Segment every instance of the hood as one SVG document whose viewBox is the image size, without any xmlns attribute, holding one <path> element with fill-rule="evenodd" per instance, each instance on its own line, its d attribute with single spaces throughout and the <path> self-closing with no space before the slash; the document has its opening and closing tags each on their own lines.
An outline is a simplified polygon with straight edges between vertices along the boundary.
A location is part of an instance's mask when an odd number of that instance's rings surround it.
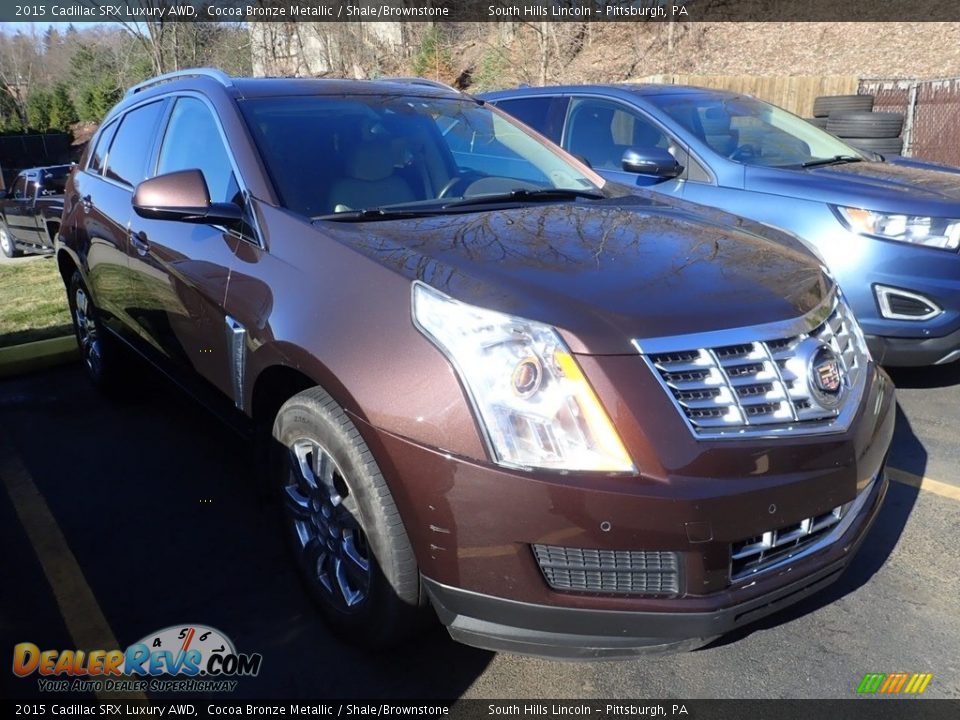
<svg viewBox="0 0 960 720">
<path fill-rule="evenodd" d="M 926 167 L 886 162 L 863 161 L 854 163 L 813 168 L 803 170 L 770 168 L 751 166 L 746 168 L 745 187 L 749 190 L 879 211 L 948 217 L 960 217 L 960 174 L 939 171 Z"/>
<path fill-rule="evenodd" d="M 413 280 L 418 279 L 462 301 L 557 326 L 574 352 L 600 354 L 632 354 L 631 340 L 731 328 L 796 318 L 816 307 L 831 289 L 816 259 L 791 237 L 771 231 L 774 240 L 735 227 L 741 221 L 727 214 L 719 225 L 714 213 L 705 216 L 638 197 L 595 202 L 539 205 L 464 214 L 361 223 L 316 222 L 317 230 Z"/>
</svg>

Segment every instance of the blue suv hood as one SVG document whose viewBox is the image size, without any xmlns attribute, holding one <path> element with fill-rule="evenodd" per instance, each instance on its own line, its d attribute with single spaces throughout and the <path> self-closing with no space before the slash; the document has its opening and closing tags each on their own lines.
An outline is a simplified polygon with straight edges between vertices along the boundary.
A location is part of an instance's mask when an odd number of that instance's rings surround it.
<svg viewBox="0 0 960 720">
<path fill-rule="evenodd" d="M 747 190 L 880 211 L 947 217 L 960 217 L 960 175 L 886 162 L 860 162 L 799 170 L 748 166 L 745 175 L 745 186 Z"/>
</svg>

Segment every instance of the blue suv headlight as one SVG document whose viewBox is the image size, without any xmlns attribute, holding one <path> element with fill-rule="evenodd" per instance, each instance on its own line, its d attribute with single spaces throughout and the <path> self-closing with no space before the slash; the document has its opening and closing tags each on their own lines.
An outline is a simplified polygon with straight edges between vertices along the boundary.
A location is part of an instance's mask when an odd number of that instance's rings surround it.
<svg viewBox="0 0 960 720">
<path fill-rule="evenodd" d="M 889 214 L 857 208 L 834 206 L 834 210 L 841 222 L 849 229 L 857 234 L 953 251 L 960 249 L 960 219 L 954 219 L 898 214 Z"/>
</svg>

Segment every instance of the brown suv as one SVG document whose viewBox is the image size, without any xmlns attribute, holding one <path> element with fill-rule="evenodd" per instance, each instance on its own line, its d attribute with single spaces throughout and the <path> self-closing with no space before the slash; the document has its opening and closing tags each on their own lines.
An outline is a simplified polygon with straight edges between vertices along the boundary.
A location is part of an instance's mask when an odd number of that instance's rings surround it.
<svg viewBox="0 0 960 720">
<path fill-rule="evenodd" d="M 414 80 L 231 79 L 216 71 L 194 69 L 135 86 L 109 114 L 68 185 L 58 258 L 89 374 L 101 386 L 117 382 L 123 345 L 136 349 L 217 410 L 244 420 L 267 440 L 263 475 L 279 489 L 288 535 L 308 584 L 333 628 L 360 643 L 383 644 L 408 636 L 429 604 L 457 640 L 487 648 L 561 656 L 617 656 L 671 643 L 691 647 L 796 601 L 838 579 L 876 516 L 886 489 L 883 467 L 894 424 L 892 385 L 871 360 L 858 325 L 833 281 L 793 237 L 732 216 L 606 183 L 577 160 L 494 108 L 448 88 Z"/>
</svg>

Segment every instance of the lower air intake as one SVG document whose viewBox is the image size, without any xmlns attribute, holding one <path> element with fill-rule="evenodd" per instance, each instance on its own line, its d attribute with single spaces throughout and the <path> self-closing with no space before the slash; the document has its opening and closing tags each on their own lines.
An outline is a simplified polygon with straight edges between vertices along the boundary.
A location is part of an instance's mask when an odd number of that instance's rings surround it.
<svg viewBox="0 0 960 720">
<path fill-rule="evenodd" d="M 679 558 L 677 553 L 671 552 L 581 549 L 537 544 L 533 546 L 535 557 L 550 587 L 555 590 L 621 594 L 674 595 L 679 594 Z"/>
</svg>

